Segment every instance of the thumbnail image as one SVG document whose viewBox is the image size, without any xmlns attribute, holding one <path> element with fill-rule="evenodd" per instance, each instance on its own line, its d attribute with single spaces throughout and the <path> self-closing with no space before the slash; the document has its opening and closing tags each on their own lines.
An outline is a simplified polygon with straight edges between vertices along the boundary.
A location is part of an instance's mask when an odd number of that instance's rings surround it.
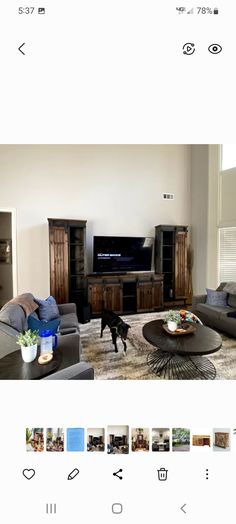
<svg viewBox="0 0 236 524">
<path fill-rule="evenodd" d="M 107 450 L 108 454 L 128 454 L 129 452 L 129 426 L 108 426 L 107 433 Z"/>
<path fill-rule="evenodd" d="M 213 451 L 230 451 L 231 442 L 230 439 L 230 429 L 218 428 L 214 429 L 213 430 Z"/>
<path fill-rule="evenodd" d="M 46 433 L 46 450 L 50 452 L 63 452 L 64 450 L 64 430 L 61 428 L 47 428 Z"/>
<path fill-rule="evenodd" d="M 131 435 L 132 443 L 132 451 L 136 452 L 137 451 L 149 451 L 149 429 L 145 428 L 134 428 L 136 429 L 132 429 Z"/>
<path fill-rule="evenodd" d="M 104 428 L 88 428 L 87 431 L 87 451 L 92 452 L 103 452 L 105 449 L 105 432 Z"/>
<path fill-rule="evenodd" d="M 40 452 L 44 451 L 44 429 L 42 428 L 26 428 L 26 451 Z"/>
<path fill-rule="evenodd" d="M 172 451 L 174 452 L 179 451 L 181 452 L 190 451 L 190 430 L 185 428 L 173 428 L 172 431 Z"/>
<path fill-rule="evenodd" d="M 205 429 L 206 430 L 194 430 L 196 429 L 192 430 L 192 445 L 194 450 L 204 449 L 208 449 L 211 448 L 211 440 L 210 431 Z"/>
<path fill-rule="evenodd" d="M 67 451 L 70 452 L 75 452 L 84 451 L 84 428 L 67 428 Z"/>
<path fill-rule="evenodd" d="M 168 428 L 153 428 L 152 431 L 152 451 L 157 452 L 169 452 L 170 448 L 170 429 Z"/>
</svg>

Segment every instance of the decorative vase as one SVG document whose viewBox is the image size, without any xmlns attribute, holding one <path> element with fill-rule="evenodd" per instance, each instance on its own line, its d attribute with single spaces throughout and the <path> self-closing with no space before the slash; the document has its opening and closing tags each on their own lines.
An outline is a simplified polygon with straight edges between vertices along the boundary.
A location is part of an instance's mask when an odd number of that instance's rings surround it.
<svg viewBox="0 0 236 524">
<path fill-rule="evenodd" d="M 167 324 L 169 331 L 174 332 L 176 331 L 177 327 L 177 323 L 174 321 L 168 321 Z"/>
<path fill-rule="evenodd" d="M 29 363 L 33 361 L 36 357 L 37 353 L 37 344 L 30 346 L 21 346 L 21 350 L 22 358 L 24 362 Z"/>
</svg>

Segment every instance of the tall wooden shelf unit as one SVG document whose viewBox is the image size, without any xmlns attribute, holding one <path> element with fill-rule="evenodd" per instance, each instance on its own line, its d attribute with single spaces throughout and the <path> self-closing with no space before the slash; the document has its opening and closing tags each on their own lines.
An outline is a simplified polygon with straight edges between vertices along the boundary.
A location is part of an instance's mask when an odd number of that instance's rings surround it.
<svg viewBox="0 0 236 524">
<path fill-rule="evenodd" d="M 79 317 L 86 299 L 85 271 L 85 247 L 86 221 L 82 220 L 78 220 L 56 219 L 48 218 L 49 230 L 50 271 L 50 291 L 58 303 L 63 303 L 72 302 L 76 303 Z"/>
<path fill-rule="evenodd" d="M 159 225 L 155 227 L 155 272 L 164 274 L 164 282 L 163 286 L 164 294 L 164 304 L 168 306 L 172 306 L 186 303 L 187 295 L 187 236 L 188 230 L 187 226 Z"/>
</svg>

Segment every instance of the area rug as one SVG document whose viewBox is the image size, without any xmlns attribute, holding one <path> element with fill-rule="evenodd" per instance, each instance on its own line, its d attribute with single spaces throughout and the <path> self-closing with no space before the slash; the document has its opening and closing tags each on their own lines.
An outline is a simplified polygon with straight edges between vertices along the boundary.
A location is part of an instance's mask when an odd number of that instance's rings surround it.
<svg viewBox="0 0 236 524">
<path fill-rule="evenodd" d="M 123 353 L 123 345 L 120 339 L 118 339 L 118 353 L 115 353 L 111 338 L 110 330 L 107 326 L 103 333 L 103 338 L 100 338 L 101 323 L 101 319 L 92 319 L 89 323 L 80 325 L 82 349 L 81 361 L 90 363 L 94 369 L 95 373 L 95 379 L 126 380 L 160 380 L 160 378 L 151 371 L 147 363 L 147 354 L 156 349 L 145 340 L 142 334 L 142 327 L 148 322 L 162 317 L 164 313 L 146 313 L 126 316 L 122 315 L 122 319 L 130 325 L 129 336 L 127 342 L 127 354 Z M 208 356 L 209 360 L 213 363 L 216 369 L 216 380 L 229 379 L 236 379 L 236 339 L 224 335 L 220 333 L 223 341 L 222 348 L 214 354 Z"/>
</svg>

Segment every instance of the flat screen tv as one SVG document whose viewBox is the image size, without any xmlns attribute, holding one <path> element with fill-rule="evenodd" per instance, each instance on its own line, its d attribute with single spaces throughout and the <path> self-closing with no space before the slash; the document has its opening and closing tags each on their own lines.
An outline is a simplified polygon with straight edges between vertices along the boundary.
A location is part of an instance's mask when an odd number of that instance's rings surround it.
<svg viewBox="0 0 236 524">
<path fill-rule="evenodd" d="M 104 236 L 95 236 L 93 244 L 93 271 L 97 273 L 113 273 L 139 271 L 151 271 L 152 260 L 153 238 L 147 237 L 126 237 Z"/>
</svg>

